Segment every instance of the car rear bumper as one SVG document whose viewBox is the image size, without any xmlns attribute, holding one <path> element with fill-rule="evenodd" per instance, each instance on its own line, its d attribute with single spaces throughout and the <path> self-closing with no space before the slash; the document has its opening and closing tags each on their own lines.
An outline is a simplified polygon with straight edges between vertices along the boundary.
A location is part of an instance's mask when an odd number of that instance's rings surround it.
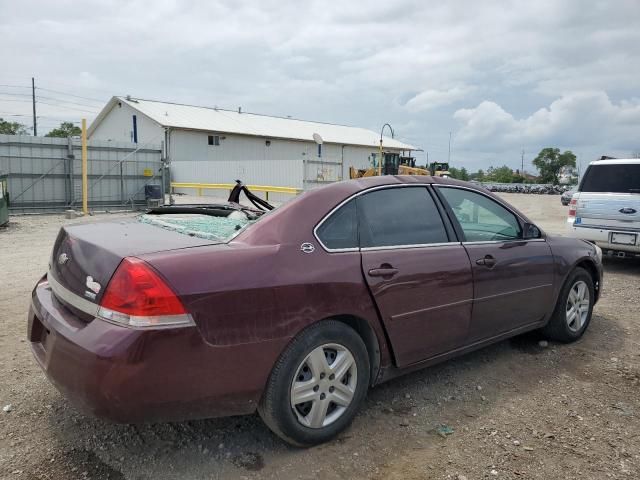
<svg viewBox="0 0 640 480">
<path fill-rule="evenodd" d="M 567 231 L 569 236 L 586 240 L 594 243 L 600 247 L 605 254 L 610 251 L 626 252 L 632 254 L 640 254 L 640 232 L 634 232 L 619 230 L 614 230 L 603 228 L 586 227 L 577 226 L 572 223 L 568 223 Z M 611 233 L 619 233 L 629 233 L 637 235 L 636 245 L 627 245 L 610 243 Z"/>
<path fill-rule="evenodd" d="M 88 322 L 83 321 L 73 314 L 54 297 L 47 282 L 44 278 L 33 291 L 28 323 L 28 336 L 35 359 L 58 390 L 83 411 L 118 422 L 131 423 L 151 421 L 170 421 L 251 413 L 255 410 L 272 366 L 285 344 L 284 340 L 216 347 L 206 343 L 196 327 L 149 330 L 133 329 L 115 325 L 99 319 Z"/>
</svg>

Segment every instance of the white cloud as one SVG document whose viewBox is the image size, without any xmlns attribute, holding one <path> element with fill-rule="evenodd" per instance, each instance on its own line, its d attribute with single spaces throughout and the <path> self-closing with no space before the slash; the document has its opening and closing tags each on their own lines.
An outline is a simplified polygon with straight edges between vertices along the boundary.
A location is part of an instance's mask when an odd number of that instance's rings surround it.
<svg viewBox="0 0 640 480">
<path fill-rule="evenodd" d="M 426 90 L 414 96 L 406 102 L 405 107 L 411 112 L 419 112 L 444 106 L 465 99 L 470 93 L 474 91 L 474 87 L 466 86 L 456 86 L 449 89 L 440 90 L 432 89 Z"/>
<path fill-rule="evenodd" d="M 547 107 L 541 108 L 530 115 L 519 119 L 494 102 L 484 101 L 474 108 L 457 110 L 453 117 L 461 123 L 457 135 L 457 142 L 466 149 L 477 149 L 481 151 L 505 151 L 521 145 L 555 146 L 559 144 L 576 147 L 596 147 L 620 149 L 630 149 L 638 146 L 637 134 L 640 123 L 640 101 L 636 99 L 614 103 L 604 91 L 584 91 L 565 95 L 554 101 Z"/>
</svg>

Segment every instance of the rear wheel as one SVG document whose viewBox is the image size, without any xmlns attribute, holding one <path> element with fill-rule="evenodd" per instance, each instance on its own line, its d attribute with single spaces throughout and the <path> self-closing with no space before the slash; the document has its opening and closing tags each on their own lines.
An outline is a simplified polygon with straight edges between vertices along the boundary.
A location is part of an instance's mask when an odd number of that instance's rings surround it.
<svg viewBox="0 0 640 480">
<path fill-rule="evenodd" d="M 265 423 L 281 438 L 295 446 L 310 446 L 330 440 L 350 424 L 365 397 L 369 382 L 370 370 L 367 350 L 360 336 L 350 327 L 338 321 L 328 320 L 314 325 L 305 330 L 291 342 L 276 364 L 271 374 L 258 410 Z"/>
<path fill-rule="evenodd" d="M 551 318 L 543 330 L 544 334 L 553 340 L 567 343 L 579 339 L 585 332 L 590 322 L 595 298 L 593 279 L 587 271 L 581 268 L 576 268 L 569 276 L 559 296 L 557 305 Z"/>
</svg>

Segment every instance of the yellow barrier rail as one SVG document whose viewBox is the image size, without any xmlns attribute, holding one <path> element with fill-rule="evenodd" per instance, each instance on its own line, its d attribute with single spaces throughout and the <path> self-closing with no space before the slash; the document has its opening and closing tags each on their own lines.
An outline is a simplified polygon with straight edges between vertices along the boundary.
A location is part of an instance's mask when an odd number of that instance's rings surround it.
<svg viewBox="0 0 640 480">
<path fill-rule="evenodd" d="M 232 190 L 236 184 L 226 183 L 215 184 L 203 183 L 195 183 L 171 182 L 171 188 L 187 188 L 196 190 L 198 196 L 202 196 L 202 191 L 207 189 Z M 297 195 L 304 190 L 292 187 L 271 186 L 255 185 L 246 185 L 252 192 L 265 192 L 266 196 L 266 200 L 269 200 L 269 193 L 281 193 Z"/>
</svg>

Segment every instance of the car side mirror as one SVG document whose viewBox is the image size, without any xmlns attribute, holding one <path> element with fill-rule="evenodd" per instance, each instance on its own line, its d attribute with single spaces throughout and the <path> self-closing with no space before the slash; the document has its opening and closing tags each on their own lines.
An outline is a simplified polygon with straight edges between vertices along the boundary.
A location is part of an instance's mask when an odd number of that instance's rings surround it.
<svg viewBox="0 0 640 480">
<path fill-rule="evenodd" d="M 523 226 L 523 239 L 534 239 L 541 238 L 541 232 L 539 228 L 533 224 L 525 222 Z"/>
</svg>

